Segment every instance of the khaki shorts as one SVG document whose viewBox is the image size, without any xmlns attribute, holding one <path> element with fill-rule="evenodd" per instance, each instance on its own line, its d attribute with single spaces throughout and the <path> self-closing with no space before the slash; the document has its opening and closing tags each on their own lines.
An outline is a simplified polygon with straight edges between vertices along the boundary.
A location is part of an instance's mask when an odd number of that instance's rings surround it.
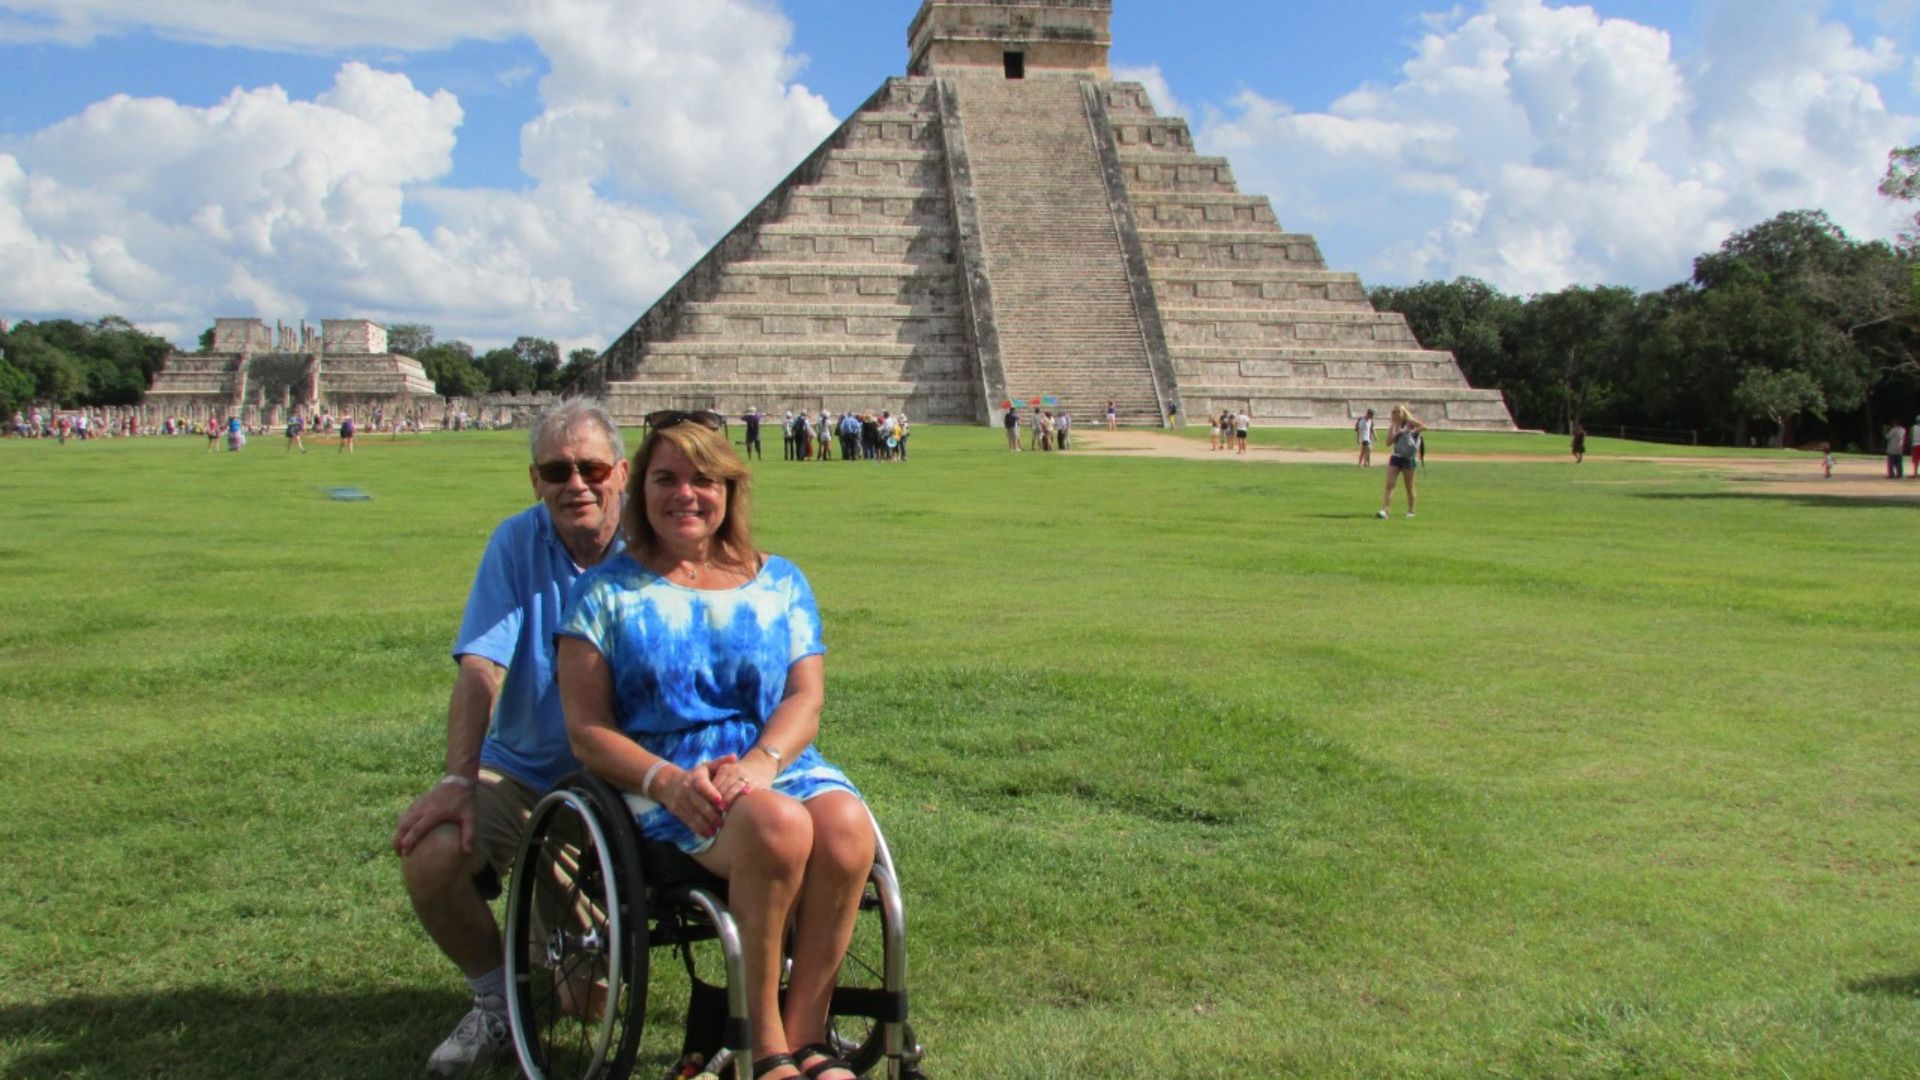
<svg viewBox="0 0 1920 1080">
<path fill-rule="evenodd" d="M 480 782 L 475 789 L 475 847 L 487 860 L 489 870 L 481 873 L 480 878 L 491 878 L 494 889 L 507 876 L 517 855 L 526 823 L 541 794 L 519 780 L 489 768 L 482 768 L 479 773 Z"/>
</svg>

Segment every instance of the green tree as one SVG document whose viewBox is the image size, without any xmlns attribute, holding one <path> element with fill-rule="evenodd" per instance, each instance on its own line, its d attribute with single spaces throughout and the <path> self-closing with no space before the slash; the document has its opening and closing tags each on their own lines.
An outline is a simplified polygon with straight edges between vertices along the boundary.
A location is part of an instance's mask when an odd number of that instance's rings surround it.
<svg viewBox="0 0 1920 1080">
<path fill-rule="evenodd" d="M 1533 297 L 1527 302 L 1518 321 L 1516 354 L 1519 370 L 1527 375 L 1508 396 L 1517 418 L 1526 426 L 1550 427 L 1564 433 L 1610 408 L 1622 384 L 1629 379 L 1623 356 L 1624 328 L 1636 306 L 1636 295 L 1627 287 L 1575 287 Z"/>
<path fill-rule="evenodd" d="M 1471 385 L 1484 388 L 1505 387 L 1505 381 L 1515 373 L 1510 338 L 1522 307 L 1522 302 L 1473 277 L 1459 277 L 1450 282 L 1425 282 L 1409 287 L 1377 287 L 1369 295 L 1376 309 L 1397 312 L 1405 316 L 1414 335 L 1426 348 L 1451 351 Z"/>
<path fill-rule="evenodd" d="M 513 348 L 497 348 L 488 352 L 478 359 L 478 366 L 487 376 L 492 391 L 511 393 L 522 393 L 532 389 L 534 382 L 534 371 Z"/>
<path fill-rule="evenodd" d="M 1744 371 L 1732 394 L 1733 405 L 1742 415 L 1766 419 L 1772 422 L 1783 446 L 1792 446 L 1793 425 L 1798 416 L 1809 413 L 1821 419 L 1826 417 L 1825 399 L 1818 385 L 1803 371 L 1794 369 L 1775 371 L 1751 366 Z"/>
<path fill-rule="evenodd" d="M 532 373 L 532 381 L 529 388 L 537 390 L 557 390 L 556 381 L 560 367 L 558 346 L 552 341 L 541 338 L 522 336 L 513 341 L 512 350 Z"/>
<path fill-rule="evenodd" d="M 457 340 L 429 346 L 413 357 L 419 361 L 434 384 L 437 392 L 447 398 L 473 396 L 488 392 L 489 384 L 486 374 L 475 364 L 471 346 Z"/>
<path fill-rule="evenodd" d="M 13 412 L 26 409 L 34 397 L 34 381 L 27 374 L 4 359 L 0 359 L 0 422 L 10 422 Z"/>
<path fill-rule="evenodd" d="M 435 344 L 434 330 L 430 325 L 419 323 L 397 323 L 387 328 L 389 349 L 391 353 L 408 356 L 418 359 Z"/>
</svg>

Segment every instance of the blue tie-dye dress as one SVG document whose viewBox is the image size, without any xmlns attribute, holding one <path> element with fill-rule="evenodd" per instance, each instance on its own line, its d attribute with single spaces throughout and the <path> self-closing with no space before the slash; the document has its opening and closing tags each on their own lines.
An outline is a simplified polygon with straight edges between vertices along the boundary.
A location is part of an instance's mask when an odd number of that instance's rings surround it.
<svg viewBox="0 0 1920 1080">
<path fill-rule="evenodd" d="M 767 556 L 759 573 L 748 583 L 728 590 L 698 590 L 674 584 L 623 553 L 583 574 L 575 584 L 557 634 L 584 640 L 603 653 L 612 674 L 615 724 L 644 748 L 684 769 L 729 754 L 745 757 L 785 694 L 788 669 L 801 658 L 824 653 L 818 608 L 806 578 L 794 564 L 778 556 Z M 845 775 L 809 745 L 783 767 L 772 788 L 802 801 L 831 790 L 859 794 Z M 626 797 L 646 838 L 669 841 L 691 854 L 711 845 L 659 804 L 631 793 Z"/>
</svg>

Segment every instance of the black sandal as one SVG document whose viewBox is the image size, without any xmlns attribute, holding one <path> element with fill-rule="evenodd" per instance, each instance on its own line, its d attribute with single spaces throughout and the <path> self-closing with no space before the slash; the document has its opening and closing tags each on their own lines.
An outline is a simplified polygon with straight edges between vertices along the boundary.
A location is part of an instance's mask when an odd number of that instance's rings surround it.
<svg viewBox="0 0 1920 1080">
<path fill-rule="evenodd" d="M 783 1066 L 790 1067 L 799 1072 L 799 1064 L 790 1053 L 775 1053 L 754 1060 L 751 1067 L 753 1076 L 755 1080 L 774 1070 Z"/>
<path fill-rule="evenodd" d="M 817 1056 L 821 1059 L 809 1067 L 802 1068 L 795 1064 L 811 1080 L 819 1080 L 821 1074 L 837 1069 L 853 1074 L 855 1071 L 850 1063 L 837 1056 L 834 1048 L 824 1043 L 814 1043 L 800 1048 L 796 1053 L 800 1059 Z"/>
</svg>

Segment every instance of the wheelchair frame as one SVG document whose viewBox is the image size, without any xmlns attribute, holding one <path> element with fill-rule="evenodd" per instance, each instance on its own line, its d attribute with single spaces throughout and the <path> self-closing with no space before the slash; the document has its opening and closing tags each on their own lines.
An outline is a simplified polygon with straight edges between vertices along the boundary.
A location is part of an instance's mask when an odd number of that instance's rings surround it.
<svg viewBox="0 0 1920 1080">
<path fill-rule="evenodd" d="M 686 964 L 691 984 L 683 1049 L 709 1055 L 705 1070 L 717 1076 L 729 1066 L 744 1080 L 751 1060 L 744 959 L 737 927 L 724 899 L 726 885 L 672 845 L 643 841 L 624 796 L 603 780 L 583 772 L 570 777 L 538 802 L 528 819 L 510 884 L 506 923 L 508 1009 L 512 1040 L 524 1075 L 536 1079 L 623 1080 L 631 1074 L 644 1028 L 651 950 L 675 947 Z M 907 1020 L 905 915 L 891 852 L 875 820 L 876 854 L 860 908 L 879 914 L 881 954 L 878 987 L 846 986 L 854 957 L 844 960 L 829 1010 L 828 1039 L 861 1076 L 884 1059 L 889 1080 L 925 1080 L 919 1066 L 922 1053 Z M 725 987 L 716 988 L 697 974 L 692 947 L 709 939 L 719 943 Z M 712 1019 L 703 1015 L 703 1000 L 723 996 L 726 1016 L 718 1026 L 719 1047 L 712 1047 Z M 866 1026 L 851 1039 L 838 1030 L 841 1023 Z"/>
</svg>

